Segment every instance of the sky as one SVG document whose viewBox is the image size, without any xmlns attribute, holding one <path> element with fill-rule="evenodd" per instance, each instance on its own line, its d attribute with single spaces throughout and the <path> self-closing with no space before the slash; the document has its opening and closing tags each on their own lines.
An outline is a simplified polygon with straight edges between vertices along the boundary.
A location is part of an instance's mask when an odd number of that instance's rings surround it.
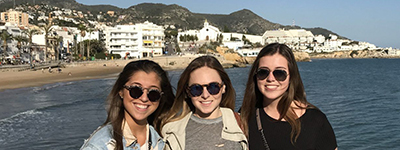
<svg viewBox="0 0 400 150">
<path fill-rule="evenodd" d="M 142 3 L 160 3 L 168 5 L 175 4 L 186 8 L 193 13 L 220 14 L 229 14 L 244 9 L 248 9 L 263 18 L 271 22 L 286 25 L 290 25 L 294 23 L 298 26 L 306 28 L 321 27 L 329 30 L 340 35 L 355 41 L 369 42 L 383 48 L 391 47 L 400 49 L 400 0 L 322 0 L 245 0 L 163 0 L 149 0 L 145 1 L 141 0 L 130 1 L 124 0 L 75 0 L 78 2 L 87 5 L 92 5 L 107 4 L 116 6 L 122 8 L 127 8 Z"/>
</svg>

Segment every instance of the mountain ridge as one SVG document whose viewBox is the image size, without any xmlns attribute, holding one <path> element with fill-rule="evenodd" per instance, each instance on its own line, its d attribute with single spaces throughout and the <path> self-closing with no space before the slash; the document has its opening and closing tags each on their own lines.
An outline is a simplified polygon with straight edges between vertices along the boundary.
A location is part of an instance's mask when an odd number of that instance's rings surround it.
<svg viewBox="0 0 400 150">
<path fill-rule="evenodd" d="M 85 12 L 89 11 L 93 14 L 99 14 L 99 12 L 115 11 L 117 15 L 124 16 L 115 21 L 107 20 L 115 24 L 123 24 L 138 23 L 146 21 L 149 21 L 159 25 L 173 25 L 178 28 L 185 29 L 201 29 L 206 18 L 210 24 L 220 29 L 219 31 L 244 33 L 256 35 L 262 35 L 266 30 L 289 29 L 303 29 L 311 31 L 315 35 L 320 34 L 328 38 L 329 34 L 333 34 L 338 35 L 339 38 L 345 38 L 327 29 L 321 27 L 309 28 L 305 28 L 297 26 L 282 25 L 278 23 L 274 23 L 256 14 L 248 9 L 244 9 L 233 12 L 229 14 L 213 14 L 195 13 L 184 7 L 174 4 L 167 5 L 160 3 L 143 3 L 131 6 L 125 9 L 110 5 L 86 5 L 79 3 L 74 0 L 36 0 L 36 4 L 45 4 L 56 7 L 63 8 L 73 9 Z M 3 11 L 13 7 L 13 0 L 0 0 L 0 10 Z M 33 4 L 32 0 L 20 0 L 16 1 L 15 0 L 16 6 L 23 4 Z"/>
</svg>

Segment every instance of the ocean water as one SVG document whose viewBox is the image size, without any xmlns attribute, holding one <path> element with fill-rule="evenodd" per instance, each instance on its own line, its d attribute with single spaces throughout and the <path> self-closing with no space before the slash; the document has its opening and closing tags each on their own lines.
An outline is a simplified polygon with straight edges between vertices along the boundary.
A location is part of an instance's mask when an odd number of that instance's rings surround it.
<svg viewBox="0 0 400 150">
<path fill-rule="evenodd" d="M 339 148 L 345 150 L 350 149 L 354 150 L 375 149 L 400 149 L 400 92 L 400 59 L 339 59 L 333 60 L 328 59 L 324 60 L 314 60 L 310 62 L 299 62 L 298 64 L 306 91 L 308 101 L 320 108 L 327 116 L 335 132 Z M 98 126 L 102 124 L 106 117 L 104 102 L 116 78 L 99 79 L 57 83 L 36 87 L 7 90 L 0 92 L 0 149 L 31 149 L 35 150 L 50 149 L 79 149 L 83 142 Z M 248 74 L 250 67 L 226 69 L 234 85 L 237 94 L 236 111 L 240 106 L 242 101 Z M 175 88 L 182 70 L 168 72 L 172 83 Z"/>
</svg>

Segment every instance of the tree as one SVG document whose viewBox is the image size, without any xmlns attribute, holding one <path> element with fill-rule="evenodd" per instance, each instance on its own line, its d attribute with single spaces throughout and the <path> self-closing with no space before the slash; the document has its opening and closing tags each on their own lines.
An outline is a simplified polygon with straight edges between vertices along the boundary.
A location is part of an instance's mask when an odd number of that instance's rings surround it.
<svg viewBox="0 0 400 150">
<path fill-rule="evenodd" d="M 179 37 L 179 40 L 183 42 L 184 38 L 181 34 Z"/>
<path fill-rule="evenodd" d="M 88 28 L 87 30 L 89 34 L 89 38 L 87 46 L 87 58 L 91 57 L 90 56 L 89 54 L 91 53 L 89 52 L 90 50 L 90 45 L 91 47 L 90 43 L 91 39 L 91 33 L 95 30 L 92 28 Z"/>
<path fill-rule="evenodd" d="M 47 55 L 48 39 L 49 33 L 53 30 L 52 25 L 52 21 L 49 21 L 49 23 L 41 26 L 41 28 L 44 32 L 45 40 L 45 55 L 44 60 L 46 63 L 47 59 Z"/>
<path fill-rule="evenodd" d="M 28 40 L 28 44 L 31 45 L 32 45 L 32 41 L 33 35 L 39 34 L 39 31 L 35 29 L 27 29 L 29 30 L 24 30 L 23 33 L 27 35 L 28 39 L 26 40 Z"/>
<path fill-rule="evenodd" d="M 57 62 L 59 59 L 59 54 L 60 56 L 59 52 L 59 48 L 60 44 L 63 40 L 63 37 L 61 36 L 57 36 L 59 35 L 52 37 L 52 41 L 51 44 L 55 53 L 55 58 Z"/>
<path fill-rule="evenodd" d="M 217 40 L 219 44 L 222 44 L 223 38 L 222 32 L 221 34 L 217 35 Z"/>
<path fill-rule="evenodd" d="M 13 39 L 17 41 L 18 54 L 19 56 L 21 52 L 22 44 L 24 44 L 27 40 L 27 38 L 23 36 L 19 35 L 18 36 L 14 36 Z"/>
<path fill-rule="evenodd" d="M 3 41 L 3 53 L 6 54 L 5 52 L 6 52 L 8 47 L 7 42 L 8 40 L 12 40 L 13 36 L 12 38 L 12 35 L 7 32 L 7 30 L 2 30 L 0 36 Z"/>
<path fill-rule="evenodd" d="M 178 34 L 178 31 L 176 30 L 172 30 L 168 29 L 170 30 L 166 30 L 164 31 L 165 37 L 165 39 L 169 39 L 176 38 Z"/>
<path fill-rule="evenodd" d="M 224 32 L 230 32 L 229 28 L 225 25 L 224 24 L 223 31 Z"/>
<path fill-rule="evenodd" d="M 35 29 L 27 29 L 29 30 L 24 30 L 23 32 L 26 36 L 27 34 L 28 39 L 26 40 L 28 40 L 29 50 L 29 55 L 30 65 L 32 69 L 32 41 L 33 35 L 39 34 L 39 31 Z"/>
<path fill-rule="evenodd" d="M 83 40 L 83 37 L 85 37 L 86 33 L 86 26 L 82 24 L 81 23 L 78 27 L 79 31 L 80 29 L 80 34 Z M 84 44 L 82 40 L 80 43 L 81 43 L 81 47 L 79 48 L 81 48 L 81 52 L 80 52 L 83 57 L 83 49 L 84 45 L 82 44 Z"/>
<path fill-rule="evenodd" d="M 105 53 L 107 49 L 106 50 L 105 43 L 99 40 L 90 40 L 90 44 L 91 42 L 90 47 L 91 51 L 90 52 L 91 55 L 94 55 L 98 53 Z"/>
</svg>

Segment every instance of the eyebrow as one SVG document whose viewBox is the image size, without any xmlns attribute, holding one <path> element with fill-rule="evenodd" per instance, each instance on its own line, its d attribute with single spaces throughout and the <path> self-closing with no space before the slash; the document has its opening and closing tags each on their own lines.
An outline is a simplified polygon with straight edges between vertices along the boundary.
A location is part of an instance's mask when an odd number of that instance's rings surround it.
<svg viewBox="0 0 400 150">
<path fill-rule="evenodd" d="M 262 66 L 264 67 L 260 67 L 257 69 L 267 69 L 272 70 L 268 67 Z M 288 68 L 282 67 L 277 67 L 274 69 L 286 69 Z"/>
<path fill-rule="evenodd" d="M 132 82 L 130 86 L 135 85 L 139 85 L 143 87 L 143 85 L 141 83 L 137 82 L 133 82 L 133 84 Z M 148 88 L 155 88 L 160 89 L 162 88 L 154 85 L 149 86 L 151 87 L 145 87 Z"/>
</svg>

